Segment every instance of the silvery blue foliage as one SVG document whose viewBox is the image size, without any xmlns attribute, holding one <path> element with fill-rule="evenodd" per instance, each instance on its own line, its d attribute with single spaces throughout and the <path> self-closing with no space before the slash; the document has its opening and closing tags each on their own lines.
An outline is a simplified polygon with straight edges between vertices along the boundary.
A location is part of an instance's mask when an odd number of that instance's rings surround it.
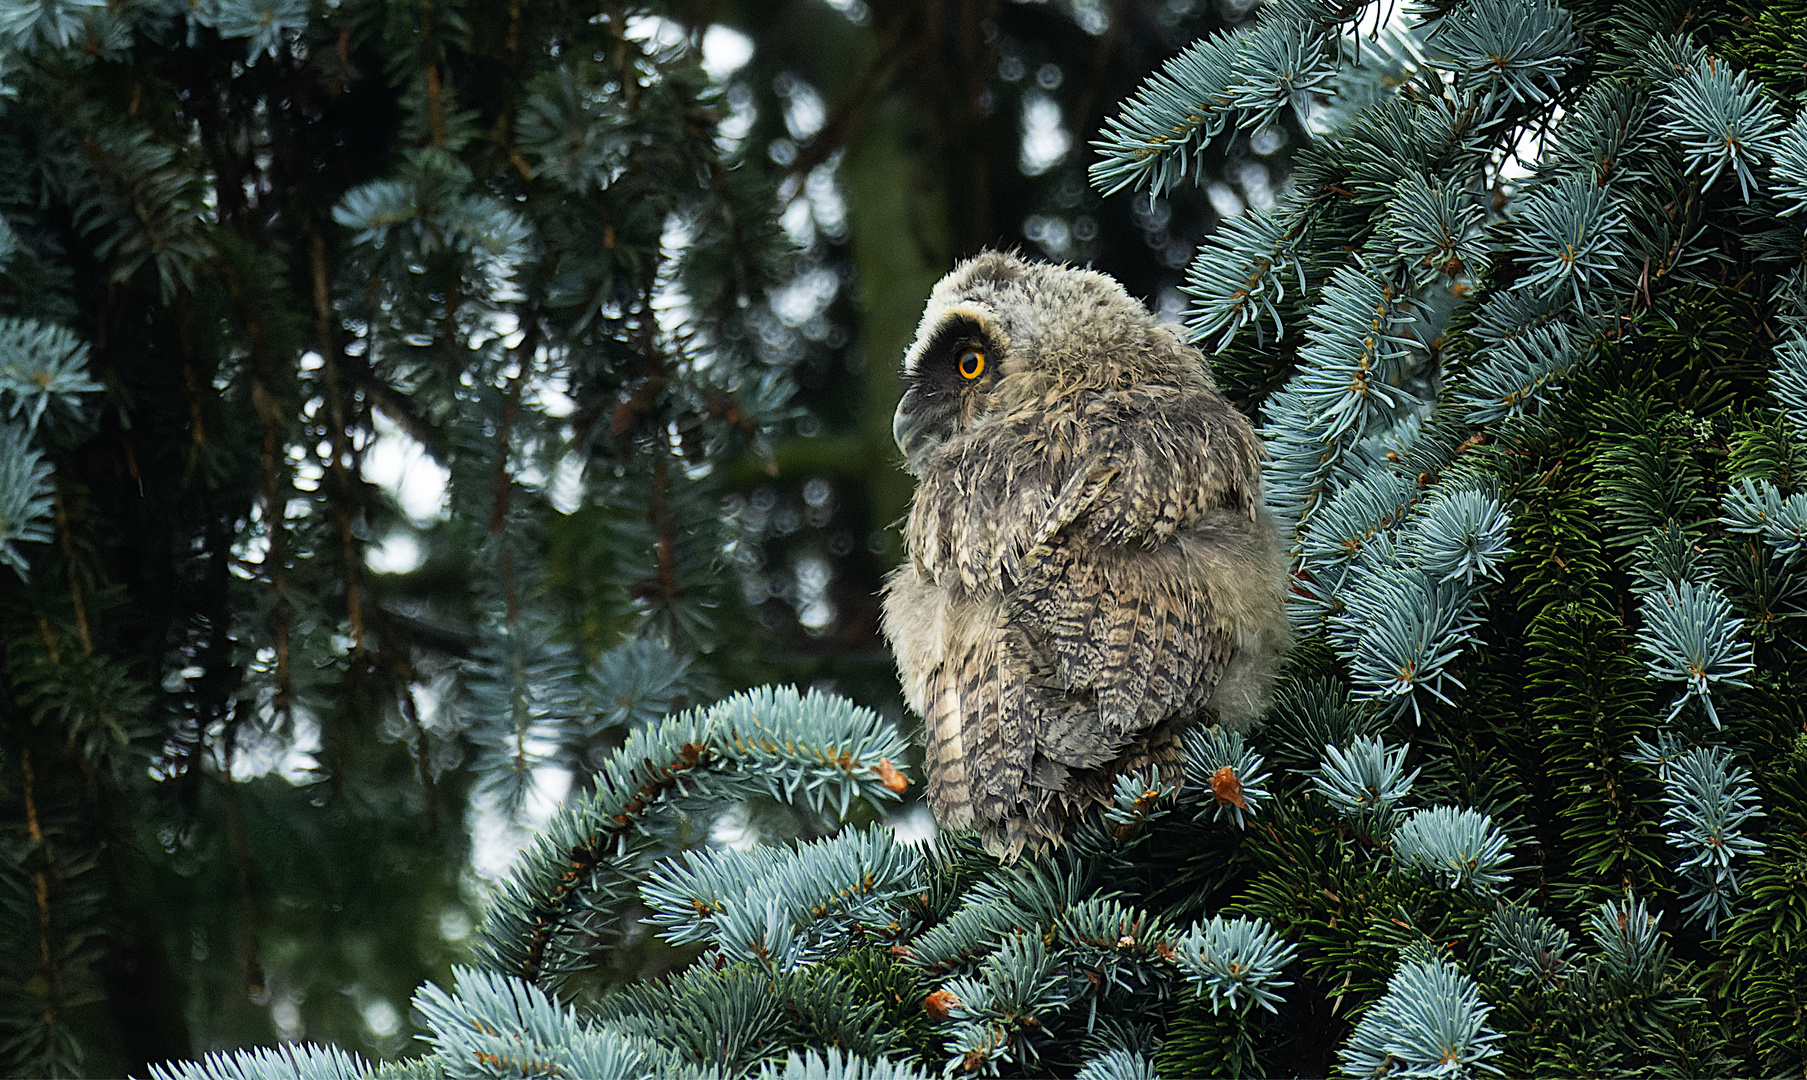
<svg viewBox="0 0 1807 1080">
<path fill-rule="evenodd" d="M 942 1024 L 950 1057 L 949 1069 L 976 1061 L 986 1063 L 1014 1061 L 1012 1040 L 1005 1038 L 1003 1029 L 1024 1017 L 1037 1016 L 1060 1008 L 1068 1002 L 1065 979 L 1038 934 L 1013 933 L 1004 938 L 998 949 L 987 957 L 975 975 L 952 978 L 943 986 L 955 999 L 950 1005 L 950 1019 Z M 1024 1042 L 1013 1044 L 1032 1053 L 1033 1044 Z"/>
<path fill-rule="evenodd" d="M 1638 607 L 1643 624 L 1636 643 L 1646 654 L 1645 666 L 1655 679 L 1686 681 L 1686 688 L 1671 706 L 1667 717 L 1672 719 L 1691 698 L 1698 698 L 1715 728 L 1721 725 L 1711 698 L 1713 684 L 1745 687 L 1744 677 L 1754 669 L 1752 643 L 1738 640 L 1741 624 L 1728 597 L 1716 584 L 1669 583 L 1645 596 Z"/>
<path fill-rule="evenodd" d="M 1230 34 L 1219 34 L 1197 41 L 1165 64 L 1127 104 L 1121 116 L 1108 120 L 1103 138 L 1094 144 L 1104 151 L 1103 159 L 1091 167 L 1091 180 L 1109 194 L 1131 186 L 1161 195 L 1188 175 L 1201 176 L 1208 144 L 1228 126 L 1229 88 L 1234 79 L 1237 42 Z M 1172 119 L 1175 114 L 1197 117 L 1190 130 L 1174 133 Z M 1142 152 L 1146 143 L 1158 144 L 1169 152 L 1154 154 Z"/>
<path fill-rule="evenodd" d="M 84 17 L 106 8 L 105 0 L 4 0 L 0 5 L 0 42 L 8 48 L 34 54 L 40 47 L 56 50 L 67 48 L 83 36 Z"/>
<path fill-rule="evenodd" d="M 944 971 L 958 967 L 1011 934 L 1035 917 L 1026 912 L 1002 889 L 982 886 L 967 893 L 952 915 L 919 935 L 910 944 L 904 961 L 924 971 Z"/>
<path fill-rule="evenodd" d="M 1302 526 L 1341 487 L 1372 471 L 1383 453 L 1370 440 L 1415 424 L 1427 405 L 1413 384 L 1426 355 L 1416 325 L 1424 314 L 1424 304 L 1412 291 L 1397 288 L 1380 269 L 1358 261 L 1336 267 L 1308 316 L 1295 376 L 1265 402 L 1261 435 L 1269 451 L 1267 495 L 1269 507 L 1287 528 Z"/>
<path fill-rule="evenodd" d="M 1422 495 L 1416 482 L 1390 469 L 1378 468 L 1337 490 L 1301 528 L 1298 584 L 1288 602 L 1289 618 L 1297 629 L 1310 632 L 1323 619 L 1330 643 L 1349 664 L 1355 698 L 1379 701 L 1388 714 L 1408 707 L 1417 718 L 1420 689 L 1441 699 L 1448 665 L 1463 653 L 1480 618 L 1477 609 L 1484 579 L 1495 578 L 1509 549 L 1510 519 L 1497 496 L 1471 484 L 1434 485 Z"/>
<path fill-rule="evenodd" d="M 1244 326 L 1253 326 L 1259 336 L 1269 324 L 1276 338 L 1285 332 L 1279 310 L 1290 282 L 1302 294 L 1306 288 L 1304 270 L 1291 252 L 1301 226 L 1300 214 L 1290 199 L 1275 213 L 1252 207 L 1244 215 L 1226 219 L 1219 230 L 1207 237 L 1190 265 L 1182 291 L 1195 299 L 1187 325 L 1191 341 L 1214 339 L 1212 347 L 1221 352 Z"/>
<path fill-rule="evenodd" d="M 1324 503 L 1300 531 L 1296 586 L 1287 599 L 1289 618 L 1296 631 L 1314 632 L 1323 618 L 1338 607 L 1338 596 L 1350 571 L 1368 544 L 1397 527 L 1420 494 L 1416 482 L 1391 470 L 1376 470 L 1341 487 Z"/>
<path fill-rule="evenodd" d="M 1807 335 L 1796 329 L 1776 346 L 1772 355 L 1771 383 L 1773 392 L 1797 436 L 1807 436 Z"/>
<path fill-rule="evenodd" d="M 1264 785 L 1269 779 L 1262 756 L 1246 745 L 1242 734 L 1214 725 L 1206 728 L 1192 727 L 1182 737 L 1187 788 L 1196 792 L 1204 813 L 1207 809 L 1215 820 L 1233 819 L 1239 827 L 1246 827 L 1245 814 L 1252 817 L 1270 795 Z M 1227 766 L 1240 786 L 1240 795 L 1247 808 L 1219 798 L 1213 793 L 1213 778 Z"/>
<path fill-rule="evenodd" d="M 68 328 L 29 319 L 0 318 L 0 405 L 5 408 L 0 420 L 0 564 L 11 566 L 22 578 L 29 575 L 29 563 L 16 542 L 48 542 L 54 537 L 50 524 L 54 502 L 50 463 L 32 441 L 45 417 L 62 414 L 79 415 L 82 397 L 103 388 L 88 377 L 86 345 Z"/>
<path fill-rule="evenodd" d="M 1508 544 L 1510 520 L 1496 495 L 1472 486 L 1454 489 L 1434 488 L 1410 519 L 1408 546 L 1416 552 L 1419 567 L 1441 584 L 1459 580 L 1463 585 L 1474 586 L 1480 578 L 1499 580 L 1501 562 L 1512 552 Z"/>
<path fill-rule="evenodd" d="M 1774 145 L 1771 193 L 1789 201 L 1790 205 L 1781 213 L 1783 217 L 1794 215 L 1807 208 L 1807 113 L 1795 119 L 1777 139 Z"/>
<path fill-rule="evenodd" d="M 1132 1050 L 1119 1048 L 1088 1059 L 1075 1076 L 1075 1080 L 1160 1080 L 1153 1063 L 1146 1055 Z"/>
<path fill-rule="evenodd" d="M 1321 92 L 1337 73 L 1336 54 L 1322 28 L 1281 18 L 1261 21 L 1254 33 L 1241 35 L 1238 77 L 1230 86 L 1230 106 L 1241 111 L 1239 126 L 1252 130 L 1274 122 L 1285 108 L 1304 114 L 1314 92 Z"/>
<path fill-rule="evenodd" d="M 30 434 L 23 426 L 0 421 L 0 562 L 10 566 L 22 577 L 28 576 L 29 566 L 23 554 L 13 545 L 20 542 L 48 542 L 54 537 L 50 527 L 53 501 L 50 477 L 53 468 L 32 443 Z"/>
<path fill-rule="evenodd" d="M 255 64 L 259 56 L 274 50 L 287 34 L 297 33 L 307 25 L 309 0 L 213 0 L 210 25 L 216 28 L 222 38 L 247 38 L 247 64 Z"/>
<path fill-rule="evenodd" d="M 564 749 L 558 733 L 573 729 L 587 710 L 580 667 L 582 659 L 550 618 L 494 619 L 481 626 L 462 679 L 463 711 L 473 719 L 464 733 L 472 745 L 481 790 L 518 807 L 531 791 L 535 770 L 560 756 Z"/>
<path fill-rule="evenodd" d="M 1525 273 L 1513 287 L 1571 304 L 1579 312 L 1593 312 L 1600 307 L 1596 297 L 1611 294 L 1611 280 L 1627 256 L 1622 242 L 1629 226 L 1624 213 L 1612 191 L 1578 179 L 1563 179 L 1534 189 L 1525 195 L 1516 220 L 1526 249 L 1532 254 L 1526 259 Z M 1548 253 L 1560 253 L 1562 257 L 1547 257 Z"/>
<path fill-rule="evenodd" d="M 902 760 L 906 743 L 898 732 L 875 713 L 841 698 L 783 688 L 762 688 L 730 697 L 708 708 L 686 710 L 635 730 L 592 778 L 590 790 L 567 800 L 494 893 L 483 930 L 485 960 L 505 970 L 551 973 L 576 960 L 572 943 L 587 939 L 596 912 L 635 894 L 631 886 L 621 887 L 622 878 L 656 842 L 648 821 L 671 812 L 685 799 L 764 796 L 845 817 L 854 799 L 894 800 L 897 796 L 888 762 Z M 570 890 L 558 887 L 573 871 L 574 851 L 596 860 L 588 870 L 598 895 L 583 905 L 548 912 L 544 895 L 565 897 Z"/>
<path fill-rule="evenodd" d="M 1396 528 L 1419 497 L 1420 491 L 1414 481 L 1388 469 L 1369 474 L 1341 488 L 1325 502 L 1309 524 L 1300 531 L 1300 565 L 1319 572 L 1351 564 L 1370 540 L 1384 532 Z"/>
<path fill-rule="evenodd" d="M 1455 400 L 1467 409 L 1469 422 L 1484 423 L 1524 414 L 1543 399 L 1546 393 L 1560 389 L 1558 381 L 1585 357 L 1571 329 L 1557 322 L 1538 326 L 1479 351 L 1480 362 L 1470 371 Z"/>
<path fill-rule="evenodd" d="M 1485 939 L 1495 958 L 1516 975 L 1534 977 L 1540 984 L 1549 985 L 1567 977 L 1573 969 L 1573 962 L 1569 955 L 1571 941 L 1569 933 L 1534 908 L 1503 902 L 1489 913 L 1485 925 Z"/>
<path fill-rule="evenodd" d="M 1572 309 L 1558 296 L 1526 290 L 1508 290 L 1492 294 L 1476 312 L 1472 335 L 1487 348 L 1496 348 L 1542 329 L 1552 329 L 1562 333 L 1560 343 L 1566 351 L 1577 331 L 1575 326 L 1569 321 L 1573 314 Z"/>
<path fill-rule="evenodd" d="M 1273 122 L 1283 109 L 1303 109 L 1314 92 L 1321 92 L 1337 72 L 1338 38 L 1333 29 L 1294 11 L 1279 8 L 1273 17 L 1264 18 L 1252 33 L 1221 32 L 1197 42 L 1162 67 L 1125 105 L 1120 115 L 1108 119 L 1097 145 L 1103 154 L 1089 169 L 1092 182 L 1109 194 L 1130 186 L 1162 194 L 1188 175 L 1199 175 L 1209 145 L 1234 120 L 1239 128 L 1253 130 Z M 1185 125 L 1175 125 L 1175 116 L 1186 117 Z M 1151 145 L 1161 147 L 1159 154 L 1146 152 Z"/>
<path fill-rule="evenodd" d="M 228 1053 L 210 1053 L 199 1059 L 152 1066 L 150 1075 L 156 1080 L 358 1080 L 370 1074 L 371 1065 L 362 1058 L 334 1047 L 302 1043 L 285 1043 L 275 1047 L 259 1047 Z"/>
<path fill-rule="evenodd" d="M 1494 1044 L 1500 1037 L 1485 1024 L 1492 1007 L 1483 1001 L 1475 981 L 1447 960 L 1405 962 L 1392 977 L 1382 998 L 1362 1016 L 1346 1047 L 1338 1053 L 1343 1069 L 1352 1076 L 1366 1078 L 1453 1078 L 1474 1076 L 1476 1069 L 1498 1073 L 1486 1061 L 1500 1052 Z"/>
<path fill-rule="evenodd" d="M 0 318 L 0 403 L 4 403 L 11 418 L 25 418 L 28 430 L 35 432 L 42 418 L 54 407 L 59 412 L 78 413 L 82 395 L 104 389 L 88 376 L 88 346 L 66 327 L 43 324 L 31 319 Z"/>
<path fill-rule="evenodd" d="M 1210 1000 L 1213 1014 L 1221 1007 L 1245 1013 L 1256 1005 L 1276 1013 L 1281 996 L 1277 991 L 1293 984 L 1280 978 L 1283 969 L 1298 953 L 1265 919 L 1246 917 L 1227 919 L 1217 915 L 1204 924 L 1195 924 L 1190 932 L 1175 942 L 1175 960 L 1183 974 Z"/>
<path fill-rule="evenodd" d="M 1416 563 L 1415 554 L 1381 536 L 1369 545 L 1349 574 L 1341 593 L 1344 610 L 1328 620 L 1328 638 L 1333 647 L 1348 663 L 1353 686 L 1351 697 L 1377 700 L 1388 714 L 1409 708 L 1415 720 L 1419 719 L 1419 689 L 1447 701 L 1440 688 L 1444 678 L 1461 685 L 1446 669 L 1464 651 L 1480 618 L 1475 609 L 1478 590 L 1456 581 L 1437 581 Z"/>
<path fill-rule="evenodd" d="M 631 639 L 601 654 L 585 671 L 587 705 L 593 718 L 586 726 L 586 733 L 595 733 L 610 727 L 629 727 L 652 722 L 667 714 L 690 693 L 688 678 L 692 658 L 647 637 Z"/>
<path fill-rule="evenodd" d="M 1491 246 L 1483 229 L 1485 196 L 1459 183 L 1433 183 L 1414 171 L 1396 183 L 1381 226 L 1389 244 L 1412 279 L 1421 286 L 1458 277 L 1484 275 L 1491 260 Z"/>
<path fill-rule="evenodd" d="M 654 867 L 641 887 L 641 896 L 652 913 L 647 919 L 672 944 L 710 942 L 730 961 L 751 960 L 786 971 L 834 944 L 860 923 L 891 921 L 884 904 L 905 892 L 922 887 L 924 852 L 898 842 L 890 829 L 874 828 L 861 831 L 849 829 L 837 836 L 796 847 L 772 846 L 692 852 Z"/>
<path fill-rule="evenodd" d="M 1475 809 L 1440 806 L 1414 812 L 1392 835 L 1393 852 L 1401 862 L 1452 889 L 1477 889 L 1490 892 L 1509 880 L 1502 870 L 1508 861 L 1509 840 L 1488 815 Z"/>
<path fill-rule="evenodd" d="M 1312 781 L 1314 787 L 1340 815 L 1355 822 L 1360 829 L 1370 835 L 1384 838 L 1392 832 L 1403 800 L 1410 792 L 1419 770 L 1405 771 L 1405 760 L 1409 747 L 1390 748 L 1378 737 L 1356 740 L 1346 752 L 1334 746 L 1325 745 L 1323 762 Z"/>
<path fill-rule="evenodd" d="M 1580 41 L 1569 13 L 1548 0 L 1470 0 L 1440 19 L 1428 39 L 1432 47 L 1450 60 L 1464 74 L 1466 84 L 1485 86 L 1489 106 L 1496 95 L 1517 102 L 1546 101 L 1557 88 L 1557 79 L 1575 60 Z"/>
<path fill-rule="evenodd" d="M 1723 747 L 1702 747 L 1684 750 L 1672 745 L 1640 743 L 1636 759 L 1654 766 L 1664 787 L 1665 815 L 1662 823 L 1670 828 L 1669 842 L 1683 857 L 1674 869 L 1686 885 L 1687 915 L 1698 919 L 1711 934 L 1720 920 L 1732 914 L 1732 901 L 1741 891 L 1733 859 L 1760 853 L 1765 845 L 1739 831 L 1748 821 L 1764 816 L 1750 771 L 1733 764 L 1731 752 Z"/>
<path fill-rule="evenodd" d="M 1406 329 L 1418 320 L 1419 307 L 1410 297 L 1400 295 L 1370 269 L 1356 265 L 1344 265 L 1334 271 L 1320 301 L 1308 317 L 1306 339 L 1299 351 L 1299 374 L 1287 385 L 1318 418 L 1320 441 L 1336 447 L 1368 434 L 1376 423 L 1387 423 L 1420 402 L 1402 387 L 1414 349 L 1423 348 L 1420 341 Z"/>
<path fill-rule="evenodd" d="M 457 252 L 471 254 L 506 271 L 521 255 L 534 230 L 518 211 L 491 197 L 471 191 L 471 171 L 460 159 L 431 147 L 414 153 L 400 179 L 375 180 L 348 191 L 332 211 L 335 222 L 358 231 L 352 242 L 378 249 L 391 245 L 409 245 L 423 253 Z"/>
<path fill-rule="evenodd" d="M 765 1062 L 755 1076 L 757 1080 L 929 1080 L 929 1075 L 912 1065 L 888 1059 L 868 1060 L 837 1049 L 830 1048 L 820 1052 L 813 1050 L 804 1053 L 790 1052 L 782 1062 Z"/>
<path fill-rule="evenodd" d="M 1617 978 L 1636 979 L 1647 970 L 1660 965 L 1663 950 L 1658 931 L 1658 918 L 1648 910 L 1641 898 L 1629 893 L 1624 899 L 1604 902 L 1589 916 L 1589 932 L 1601 954 L 1607 972 Z"/>
<path fill-rule="evenodd" d="M 489 1076 L 526 1075 L 608 1076 L 631 1080 L 665 1075 L 670 1061 L 650 1041 L 620 1033 L 580 1019 L 572 1008 L 560 1004 L 535 985 L 510 976 L 469 968 L 454 968 L 454 990 L 450 993 L 430 982 L 417 991 L 413 1006 L 426 1025 L 436 1059 L 450 1080 L 476 1080 Z"/>
<path fill-rule="evenodd" d="M 1670 764 L 1677 758 L 1693 749 L 1695 744 L 1674 729 L 1665 728 L 1658 731 L 1654 742 L 1634 738 L 1635 749 L 1628 755 L 1628 759 L 1647 765 L 1657 772 L 1660 781 L 1667 778 Z"/>
<path fill-rule="evenodd" d="M 1480 343 L 1467 377 L 1457 384 L 1456 400 L 1471 423 L 1491 422 L 1531 412 L 1542 400 L 1560 390 L 1559 380 L 1586 360 L 1592 350 L 1587 337 L 1568 320 L 1574 314 L 1562 295 L 1515 289 L 1492 295 L 1477 312 L 1473 335 Z"/>
<path fill-rule="evenodd" d="M 1681 141 L 1689 173 L 1705 174 L 1705 184 L 1710 187 L 1728 168 L 1737 176 L 1741 197 L 1747 201 L 1756 182 L 1755 168 L 1777 149 L 1784 122 L 1771 101 L 1746 74 L 1721 61 L 1706 60 L 1670 81 L 1662 97 L 1668 119 L 1661 130 Z"/>
<path fill-rule="evenodd" d="M 1119 775 L 1113 779 L 1112 800 L 1104 807 L 1104 821 L 1115 828 L 1138 828 L 1166 816 L 1170 812 L 1179 789 L 1161 778 L 1158 768 L 1152 768 Z"/>
<path fill-rule="evenodd" d="M 1759 536 L 1780 556 L 1791 558 L 1807 549 L 1807 493 L 1784 494 L 1769 481 L 1755 481 L 1747 478 L 1731 486 L 1723 499 L 1720 521 L 1730 532 Z"/>
</svg>

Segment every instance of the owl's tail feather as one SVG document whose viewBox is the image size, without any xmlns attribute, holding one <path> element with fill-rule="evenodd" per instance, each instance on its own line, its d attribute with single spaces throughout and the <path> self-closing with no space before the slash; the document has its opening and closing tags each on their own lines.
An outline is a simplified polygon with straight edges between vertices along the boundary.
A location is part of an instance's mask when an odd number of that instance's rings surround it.
<svg viewBox="0 0 1807 1080">
<path fill-rule="evenodd" d="M 1040 854 L 1062 845 L 1074 822 L 1095 806 L 1110 803 L 1116 777 L 1153 766 L 1164 783 L 1178 783 L 1182 773 L 1180 742 L 1181 724 L 1166 724 L 1132 741 L 1120 757 L 1101 768 L 1072 770 L 1061 791 L 1038 788 L 1027 789 L 1007 806 L 1002 799 L 986 799 L 973 822 L 987 851 L 1007 863 L 1017 861 L 1025 851 Z"/>
</svg>

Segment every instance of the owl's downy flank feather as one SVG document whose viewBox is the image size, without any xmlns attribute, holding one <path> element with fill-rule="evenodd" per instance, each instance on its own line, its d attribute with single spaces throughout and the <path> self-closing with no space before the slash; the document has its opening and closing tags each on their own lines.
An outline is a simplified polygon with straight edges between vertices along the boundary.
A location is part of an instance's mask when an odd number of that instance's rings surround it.
<svg viewBox="0 0 1807 1080">
<path fill-rule="evenodd" d="M 977 829 L 991 850 L 1008 856 L 1060 842 L 1062 830 L 1088 804 L 1106 798 L 1114 775 L 1150 764 L 1173 765 L 1179 729 L 1196 720 L 1243 728 L 1253 723 L 1286 635 L 1283 607 L 1287 566 L 1260 498 L 1260 447 L 1248 422 L 1216 392 L 1203 358 L 1105 275 L 985 252 L 938 283 L 905 364 L 906 391 L 894 429 L 918 486 L 905 529 L 908 560 L 887 581 L 883 625 L 896 653 L 909 704 L 924 717 L 931 804 L 944 827 Z"/>
</svg>

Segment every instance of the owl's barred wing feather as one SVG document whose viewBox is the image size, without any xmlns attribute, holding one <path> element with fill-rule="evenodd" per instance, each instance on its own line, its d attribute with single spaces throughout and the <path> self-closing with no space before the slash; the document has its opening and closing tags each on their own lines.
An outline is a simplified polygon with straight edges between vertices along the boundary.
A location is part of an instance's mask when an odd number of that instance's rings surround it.
<svg viewBox="0 0 1807 1080">
<path fill-rule="evenodd" d="M 944 473 L 922 481 L 911 526 L 925 559 L 914 569 L 961 595 L 996 593 L 1002 601 L 985 633 L 961 637 L 930 676 L 924 711 L 930 742 L 930 797 L 939 819 L 953 827 L 976 826 L 994 848 L 1008 851 L 1059 840 L 1064 823 L 1084 804 L 1106 796 L 1111 775 L 1158 752 L 1163 727 L 1200 713 L 1233 652 L 1233 640 L 1208 584 L 1176 539 L 1206 522 L 1249 526 L 1255 489 L 1253 443 L 1154 406 L 1188 403 L 1165 386 L 1102 396 L 1113 404 L 1077 454 L 1040 458 L 1038 469 L 1012 463 L 1023 433 L 1001 424 L 978 434 Z M 1047 467 L 1059 460 L 1064 476 Z"/>
<path fill-rule="evenodd" d="M 1177 715 L 1194 713 L 1202 706 L 1230 654 L 1231 644 L 1203 583 L 1190 579 L 1169 553 L 1135 546 L 1087 544 L 1078 523 L 1029 553 L 1024 578 L 1006 601 L 1005 632 L 1021 644 L 1008 652 L 1027 658 L 1026 680 L 1037 691 L 1031 706 L 1046 709 L 1059 702 L 1085 705 L 1063 710 L 1057 738 L 1048 738 L 1045 753 L 1064 764 L 1090 767 L 1098 756 L 1111 757 L 1136 736 Z"/>
</svg>

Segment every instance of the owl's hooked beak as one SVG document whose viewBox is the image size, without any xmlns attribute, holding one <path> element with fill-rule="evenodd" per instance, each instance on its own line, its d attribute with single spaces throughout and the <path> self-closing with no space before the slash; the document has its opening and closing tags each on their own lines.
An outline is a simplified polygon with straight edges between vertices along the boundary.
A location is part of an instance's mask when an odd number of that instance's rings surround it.
<svg viewBox="0 0 1807 1080">
<path fill-rule="evenodd" d="M 912 388 L 905 391 L 895 410 L 892 427 L 894 440 L 900 451 L 907 460 L 911 445 L 920 430 L 921 422 L 914 412 L 918 403 L 916 391 Z"/>
</svg>

